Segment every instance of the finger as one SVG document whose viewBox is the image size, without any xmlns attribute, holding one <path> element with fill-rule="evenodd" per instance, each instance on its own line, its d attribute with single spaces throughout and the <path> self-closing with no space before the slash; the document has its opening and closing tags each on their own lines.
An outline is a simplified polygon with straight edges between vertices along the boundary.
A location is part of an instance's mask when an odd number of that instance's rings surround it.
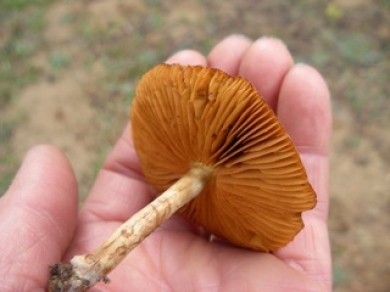
<svg viewBox="0 0 390 292">
<path fill-rule="evenodd" d="M 259 40 L 255 41 L 245 53 L 240 64 L 239 75 L 249 80 L 264 98 L 274 111 L 276 111 L 277 101 L 280 88 L 284 77 L 293 64 L 293 60 L 286 46 L 279 40 L 272 38 L 260 38 Z"/>
<path fill-rule="evenodd" d="M 328 199 L 328 156 L 331 125 L 330 96 L 325 82 L 318 72 L 306 65 L 297 65 L 288 72 L 283 83 L 279 98 L 278 111 L 279 118 L 296 145 L 300 153 L 311 183 L 317 195 L 317 204 L 314 209 L 303 214 L 305 227 L 288 246 L 278 251 L 276 255 L 295 267 L 308 273 L 314 279 L 324 283 L 331 287 L 331 270 L 329 240 L 327 228 Z"/>
<path fill-rule="evenodd" d="M 251 40 L 243 35 L 233 35 L 226 38 L 216 45 L 211 51 L 208 56 L 208 63 L 209 67 L 217 68 L 233 76 L 237 75 L 239 71 L 240 63 L 243 56 L 251 44 Z"/>
<path fill-rule="evenodd" d="M 202 66 L 206 66 L 207 62 L 204 56 L 200 53 L 194 50 L 183 50 L 176 53 L 167 59 L 165 63 L 170 64 L 178 64 L 195 66 L 196 65 Z"/>
<path fill-rule="evenodd" d="M 34 291 L 39 288 L 43 289 L 47 284 L 49 272 L 48 266 L 60 261 L 73 235 L 77 218 L 77 185 L 70 165 L 62 153 L 52 146 L 38 146 L 29 151 L 16 177 L 8 191 L 0 201 L 0 229 L 2 233 L 0 239 L 1 260 L 0 265 L 0 286 L 6 291 Z"/>
<path fill-rule="evenodd" d="M 322 155 L 327 155 L 329 151 L 329 145 L 331 126 L 331 115 L 329 91 L 325 82 L 318 72 L 313 68 L 307 65 L 302 64 L 298 64 L 291 69 L 286 76 L 280 94 L 278 106 L 278 115 L 282 123 L 287 131 L 291 136 L 294 142 L 302 152 L 310 152 Z"/>
<path fill-rule="evenodd" d="M 331 118 L 330 95 L 326 83 L 318 72 L 309 66 L 301 64 L 293 67 L 287 75 L 283 83 L 279 99 L 278 112 L 279 119 L 291 137 L 301 155 L 311 182 L 315 188 L 317 195 L 317 207 L 310 213 L 317 216 L 325 222 L 327 218 L 328 208 L 328 158 L 331 129 Z"/>
<path fill-rule="evenodd" d="M 121 222 L 127 219 L 131 215 L 146 205 L 153 197 L 148 186 L 144 183 L 138 160 L 131 137 L 131 131 L 130 126 L 128 126 L 115 146 L 112 152 L 108 157 L 96 181 L 88 199 L 81 213 L 81 220 L 89 221 L 90 220 L 119 221 Z M 174 63 L 207 66 L 206 58 L 198 52 L 190 50 L 185 50 L 179 52 L 168 58 L 167 63 Z"/>
</svg>

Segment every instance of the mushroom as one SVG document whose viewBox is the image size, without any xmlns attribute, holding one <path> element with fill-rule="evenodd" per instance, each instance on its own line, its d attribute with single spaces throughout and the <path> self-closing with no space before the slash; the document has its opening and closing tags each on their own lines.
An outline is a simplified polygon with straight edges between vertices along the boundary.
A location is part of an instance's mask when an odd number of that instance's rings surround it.
<svg viewBox="0 0 390 292">
<path fill-rule="evenodd" d="M 227 241 L 237 246 L 263 252 L 270 252 L 287 245 L 303 227 L 301 213 L 314 207 L 316 203 L 316 196 L 308 180 L 303 165 L 291 139 L 262 97 L 249 82 L 240 77 L 233 77 L 217 69 L 203 67 L 160 64 L 146 73 L 138 84 L 131 114 L 134 142 L 146 180 L 161 195 L 119 227 L 112 236 L 93 253 L 74 257 L 69 264 L 57 264 L 52 267 L 50 287 L 68 286 L 78 292 L 90 287 L 100 280 L 107 281 L 106 275 L 136 246 L 165 220 L 177 211 L 182 215 L 203 228 L 212 235 Z"/>
</svg>

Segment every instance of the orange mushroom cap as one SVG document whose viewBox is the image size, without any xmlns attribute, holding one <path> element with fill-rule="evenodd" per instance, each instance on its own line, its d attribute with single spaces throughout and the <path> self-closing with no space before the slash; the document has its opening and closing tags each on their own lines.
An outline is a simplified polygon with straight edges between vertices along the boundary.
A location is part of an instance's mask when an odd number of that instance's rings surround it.
<svg viewBox="0 0 390 292">
<path fill-rule="evenodd" d="M 203 191 L 194 199 L 180 210 L 180 213 L 216 236 L 242 247 L 269 252 L 286 245 L 303 227 L 301 213 L 314 207 L 316 203 L 316 196 L 309 182 L 299 156 L 290 138 L 268 105 L 251 84 L 243 78 L 230 76 L 220 70 L 202 67 L 160 64 L 146 73 L 139 82 L 132 108 L 132 121 L 134 142 L 146 179 L 157 191 L 163 192 L 192 168 L 200 165 L 212 171 Z"/>
</svg>

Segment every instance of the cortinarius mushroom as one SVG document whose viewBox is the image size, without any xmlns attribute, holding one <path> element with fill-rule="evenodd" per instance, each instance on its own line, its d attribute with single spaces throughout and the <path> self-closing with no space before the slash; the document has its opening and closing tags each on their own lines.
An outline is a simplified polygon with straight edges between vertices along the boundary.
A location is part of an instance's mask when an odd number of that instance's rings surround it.
<svg viewBox="0 0 390 292">
<path fill-rule="evenodd" d="M 272 251 L 285 245 L 303 228 L 301 213 L 314 207 L 316 203 L 316 196 L 310 184 L 298 154 L 290 138 L 264 100 L 249 82 L 239 77 L 232 77 L 219 70 L 210 68 L 161 64 L 146 73 L 138 84 L 136 95 L 132 108 L 132 122 L 134 142 L 146 179 L 161 195 L 127 221 L 94 253 L 73 258 L 68 268 L 72 270 L 73 284 L 68 284 L 75 290 L 77 280 L 86 289 L 100 280 L 106 280 L 106 275 L 138 244 L 165 220 L 177 211 L 212 234 L 241 247 L 267 252 Z M 51 286 L 56 287 L 58 272 L 64 265 L 55 265 Z"/>
</svg>

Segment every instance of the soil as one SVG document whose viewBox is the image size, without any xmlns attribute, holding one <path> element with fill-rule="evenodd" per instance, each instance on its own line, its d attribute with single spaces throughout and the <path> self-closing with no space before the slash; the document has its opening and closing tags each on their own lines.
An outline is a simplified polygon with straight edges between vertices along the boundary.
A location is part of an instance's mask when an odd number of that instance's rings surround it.
<svg viewBox="0 0 390 292">
<path fill-rule="evenodd" d="M 136 79 L 149 67 L 181 48 L 194 48 L 204 52 L 226 35 L 233 33 L 243 33 L 254 39 L 262 35 L 274 35 L 284 40 L 298 60 L 311 63 L 318 67 L 328 80 L 333 97 L 334 132 L 332 141 L 329 225 L 333 257 L 334 291 L 390 291 L 390 285 L 390 241 L 390 166 L 389 100 L 389 88 L 384 77 L 388 72 L 390 31 L 389 8 L 361 1 L 340 0 L 327 3 L 300 1 L 293 4 L 282 1 L 262 1 L 255 5 L 250 0 L 236 1 L 118 1 L 110 0 L 86 1 L 54 1 L 45 12 L 45 26 L 42 33 L 45 46 L 35 52 L 29 61 L 43 72 L 38 80 L 20 89 L 18 96 L 0 112 L 5 119 L 18 122 L 12 130 L 11 149 L 19 161 L 31 146 L 41 143 L 51 143 L 63 149 L 71 161 L 81 186 L 80 193 L 85 196 L 107 151 L 121 132 L 127 120 L 128 106 Z M 69 58 L 69 64 L 57 69 L 50 62 L 50 55 L 64 51 Z M 0 49 L 7 41 L 10 32 L 0 28 Z"/>
<path fill-rule="evenodd" d="M 335 291 L 387 291 L 390 286 L 390 280 L 381 276 L 389 274 L 390 269 L 390 238 L 388 234 L 390 227 L 390 169 L 388 164 L 381 156 L 369 139 L 360 139 L 356 145 L 351 146 L 350 138 L 353 133 L 354 121 L 352 113 L 347 109 L 341 108 L 334 112 L 333 147 L 331 158 L 330 209 L 330 232 L 333 254 L 333 262 L 337 272 L 344 274 L 333 276 L 342 278 L 336 287 Z M 388 135 L 384 128 L 381 135 Z"/>
</svg>

